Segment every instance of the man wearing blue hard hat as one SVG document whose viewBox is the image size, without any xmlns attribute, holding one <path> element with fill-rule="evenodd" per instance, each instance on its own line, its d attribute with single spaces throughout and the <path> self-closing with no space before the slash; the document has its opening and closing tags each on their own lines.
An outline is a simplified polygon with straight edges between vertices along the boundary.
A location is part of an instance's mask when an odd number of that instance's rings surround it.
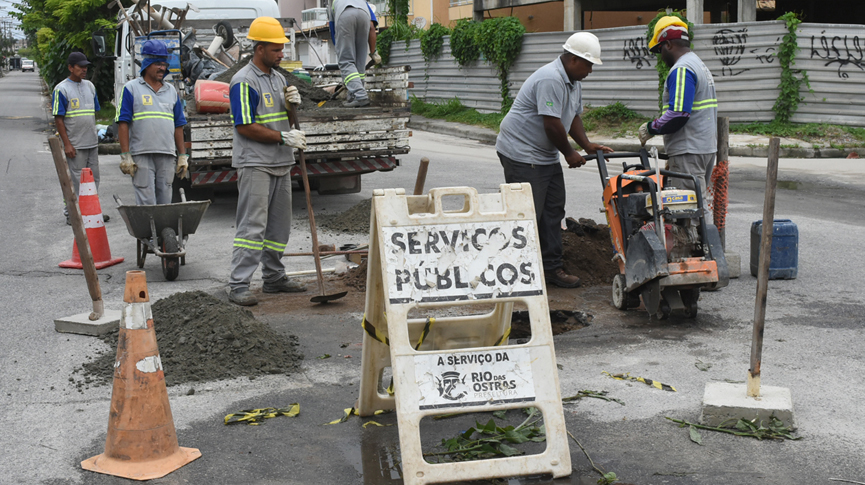
<svg viewBox="0 0 865 485">
<path fill-rule="evenodd" d="M 175 173 L 181 178 L 188 178 L 188 155 L 184 152 L 183 127 L 186 123 L 181 101 L 175 88 L 163 80 L 168 71 L 168 49 L 162 41 L 152 39 L 145 42 L 141 49 L 141 62 L 140 77 L 127 82 L 123 89 L 117 116 L 119 141 L 121 146 L 121 171 L 132 177 L 137 205 L 171 204 L 173 179 Z"/>
</svg>

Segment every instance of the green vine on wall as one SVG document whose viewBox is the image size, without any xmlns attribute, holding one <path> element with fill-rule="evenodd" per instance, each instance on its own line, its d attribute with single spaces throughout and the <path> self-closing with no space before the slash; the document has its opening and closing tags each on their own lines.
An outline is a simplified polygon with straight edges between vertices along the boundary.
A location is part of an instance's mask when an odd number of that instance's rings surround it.
<svg viewBox="0 0 865 485">
<path fill-rule="evenodd" d="M 401 41 L 405 41 L 407 51 L 410 45 L 410 41 L 418 36 L 418 29 L 412 25 L 396 23 L 393 23 L 392 25 L 378 34 L 376 44 L 376 50 L 382 58 L 382 64 L 385 65 L 389 64 L 389 58 L 391 50 L 391 46 L 393 42 Z"/>
<path fill-rule="evenodd" d="M 477 43 L 477 35 L 481 23 L 466 19 L 460 19 L 454 27 L 450 40 L 450 45 L 451 53 L 454 58 L 461 67 L 466 66 L 476 61 L 480 56 L 480 50 Z"/>
<path fill-rule="evenodd" d="M 684 11 L 673 11 L 669 14 L 664 10 L 659 12 L 656 16 L 647 26 L 647 46 L 654 36 L 654 29 L 659 19 L 668 15 L 677 17 L 685 23 L 688 27 L 688 33 L 693 45 L 694 33 L 694 24 L 687 20 Z M 658 102 L 659 110 L 663 105 L 663 95 L 665 82 L 670 70 L 670 66 L 668 66 L 662 61 L 660 52 L 656 56 L 656 69 L 658 73 Z"/>
<path fill-rule="evenodd" d="M 476 40 L 480 53 L 495 67 L 501 84 L 502 108 L 502 113 L 506 113 L 510 108 L 513 102 L 509 95 L 508 78 L 508 73 L 520 52 L 522 45 L 522 38 L 525 33 L 525 28 L 516 17 L 499 17 L 484 20 L 480 25 L 477 31 Z"/>
<path fill-rule="evenodd" d="M 807 73 L 803 70 L 795 70 L 791 67 L 795 64 L 795 57 L 799 50 L 796 30 L 802 19 L 794 12 L 789 12 L 778 18 L 784 20 L 788 31 L 784 36 L 776 54 L 782 70 L 779 87 L 780 91 L 777 99 L 772 109 L 776 115 L 775 120 L 784 123 L 788 123 L 797 110 L 799 104 L 805 98 L 799 93 L 803 84 L 811 90 L 810 82 Z M 801 77 L 795 75 L 800 73 Z"/>
<path fill-rule="evenodd" d="M 433 23 L 428 30 L 421 32 L 420 39 L 421 51 L 425 60 L 428 64 L 433 60 L 439 57 L 442 51 L 444 42 L 444 36 L 452 34 L 450 29 L 438 23 Z"/>
</svg>

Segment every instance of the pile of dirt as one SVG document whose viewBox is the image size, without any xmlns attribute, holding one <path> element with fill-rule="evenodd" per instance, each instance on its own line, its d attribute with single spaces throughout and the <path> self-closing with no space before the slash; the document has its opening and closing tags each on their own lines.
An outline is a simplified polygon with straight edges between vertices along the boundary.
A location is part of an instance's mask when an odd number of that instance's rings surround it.
<svg viewBox="0 0 865 485">
<path fill-rule="evenodd" d="M 346 286 L 360 291 L 365 293 L 366 287 L 367 275 L 368 267 L 367 260 L 364 258 L 360 264 L 350 269 L 342 275 L 342 280 Z"/>
<path fill-rule="evenodd" d="M 245 376 L 251 377 L 268 374 L 289 374 L 297 370 L 303 357 L 298 353 L 298 337 L 281 335 L 259 321 L 248 311 L 200 291 L 179 293 L 158 301 L 152 305 L 152 310 L 158 346 L 167 386 L 195 381 L 207 381 Z M 116 352 L 112 350 L 83 365 L 81 369 L 85 382 L 93 382 L 97 385 L 112 382 Z M 114 350 L 117 346 L 117 331 L 103 338 Z"/>
<path fill-rule="evenodd" d="M 310 110 L 319 109 L 318 102 L 330 99 L 331 94 L 296 76 L 287 70 L 277 67 L 276 71 L 280 73 L 285 77 L 288 84 L 297 87 L 301 95 L 302 103 L 298 109 L 301 110 Z M 248 56 L 236 63 L 230 68 L 215 78 L 215 81 L 230 83 L 232 78 L 236 73 L 250 62 L 252 56 Z"/>
<path fill-rule="evenodd" d="M 582 311 L 568 310 L 550 310 L 550 320 L 553 336 L 587 327 L 594 318 L 593 314 Z M 512 316 L 510 339 L 527 339 L 531 338 L 531 329 L 529 311 L 513 311 Z"/>
<path fill-rule="evenodd" d="M 371 209 L 371 199 L 365 199 L 344 212 L 335 214 L 331 214 L 315 215 L 316 227 L 335 232 L 357 234 L 368 234 L 370 230 L 369 226 Z"/>
<path fill-rule="evenodd" d="M 578 276 L 581 280 L 583 286 L 603 286 L 610 285 L 614 276 L 618 273 L 618 265 L 612 261 L 614 253 L 608 225 L 598 225 L 593 220 L 581 218 L 577 221 L 569 217 L 567 221 L 568 230 L 563 231 L 563 260 L 565 272 Z"/>
</svg>

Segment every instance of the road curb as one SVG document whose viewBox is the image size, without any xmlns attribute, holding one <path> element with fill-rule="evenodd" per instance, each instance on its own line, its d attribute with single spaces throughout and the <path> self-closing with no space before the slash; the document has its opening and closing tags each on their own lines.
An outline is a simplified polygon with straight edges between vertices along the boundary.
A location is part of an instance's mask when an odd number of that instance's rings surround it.
<svg viewBox="0 0 865 485">
<path fill-rule="evenodd" d="M 408 128 L 429 132 L 449 135 L 474 140 L 486 144 L 495 145 L 497 134 L 491 129 L 440 120 L 430 119 L 413 114 L 408 124 Z M 782 147 L 780 151 L 780 158 L 845 158 L 851 153 L 865 152 L 865 147 L 839 149 L 826 147 L 822 148 Z M 768 145 L 753 144 L 751 145 L 731 145 L 729 149 L 730 156 L 764 158 L 768 157 Z M 605 145 L 616 151 L 638 152 L 641 147 L 638 141 L 620 140 L 599 140 L 592 140 Z M 663 153 L 663 149 L 659 146 L 659 151 Z"/>
</svg>

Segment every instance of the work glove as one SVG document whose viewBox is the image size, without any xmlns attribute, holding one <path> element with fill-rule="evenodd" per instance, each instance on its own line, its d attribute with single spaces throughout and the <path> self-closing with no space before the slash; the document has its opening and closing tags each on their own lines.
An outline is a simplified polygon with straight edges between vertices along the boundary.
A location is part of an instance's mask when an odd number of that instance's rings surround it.
<svg viewBox="0 0 865 485">
<path fill-rule="evenodd" d="M 301 104 L 301 97 L 298 90 L 296 86 L 287 86 L 284 90 L 285 106 L 287 110 L 291 110 L 293 105 L 297 105 Z"/>
<path fill-rule="evenodd" d="M 121 158 L 120 169 L 122 173 L 132 176 L 136 174 L 138 168 L 131 155 L 129 152 L 121 153 Z"/>
<path fill-rule="evenodd" d="M 188 169 L 188 164 L 189 154 L 180 154 L 177 158 L 176 173 L 179 179 L 184 179 L 189 178 Z"/>
<path fill-rule="evenodd" d="M 639 128 L 639 137 L 641 146 L 645 146 L 648 140 L 655 136 L 649 132 L 648 127 L 648 122 L 642 124 Z"/>
<path fill-rule="evenodd" d="M 307 148 L 305 133 L 299 130 L 281 131 L 281 138 L 282 140 L 281 145 L 285 145 L 303 150 Z"/>
<path fill-rule="evenodd" d="M 379 55 L 377 51 L 373 51 L 370 55 L 371 59 L 373 60 L 376 65 L 380 65 L 382 63 L 382 59 L 380 55 Z"/>
</svg>

